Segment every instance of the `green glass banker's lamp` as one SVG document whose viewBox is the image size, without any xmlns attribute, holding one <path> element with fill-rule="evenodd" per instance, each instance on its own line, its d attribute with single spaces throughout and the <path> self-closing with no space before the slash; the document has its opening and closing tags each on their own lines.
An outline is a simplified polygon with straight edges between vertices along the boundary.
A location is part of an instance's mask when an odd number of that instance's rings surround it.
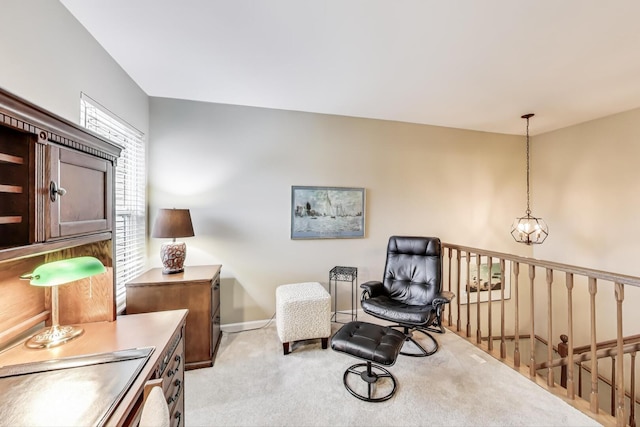
<svg viewBox="0 0 640 427">
<path fill-rule="evenodd" d="M 106 268 L 97 258 L 85 256 L 51 262 L 38 266 L 33 272 L 20 276 L 21 279 L 30 280 L 30 285 L 37 286 L 51 287 L 52 309 L 52 325 L 29 338 L 25 344 L 28 348 L 48 348 L 63 344 L 83 334 L 84 329 L 73 326 L 60 326 L 58 312 L 58 286 L 106 272 Z"/>
</svg>

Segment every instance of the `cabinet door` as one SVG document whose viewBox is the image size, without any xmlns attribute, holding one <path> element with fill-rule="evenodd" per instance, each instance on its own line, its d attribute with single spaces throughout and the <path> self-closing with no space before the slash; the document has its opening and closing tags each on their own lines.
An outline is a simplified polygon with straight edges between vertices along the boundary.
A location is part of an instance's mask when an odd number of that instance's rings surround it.
<svg viewBox="0 0 640 427">
<path fill-rule="evenodd" d="M 60 238 L 83 234 L 87 234 L 111 230 L 112 220 L 112 165 L 109 161 L 67 148 L 51 144 L 49 148 L 50 182 L 50 211 L 49 238 Z M 63 188 L 56 193 L 55 189 Z"/>
</svg>

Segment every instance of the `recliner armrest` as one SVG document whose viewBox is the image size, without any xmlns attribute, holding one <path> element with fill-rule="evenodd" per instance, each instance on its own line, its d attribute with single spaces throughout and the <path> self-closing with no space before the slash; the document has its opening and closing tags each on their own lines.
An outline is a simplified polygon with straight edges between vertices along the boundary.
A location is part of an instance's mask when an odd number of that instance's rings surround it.
<svg viewBox="0 0 640 427">
<path fill-rule="evenodd" d="M 450 303 L 453 298 L 455 298 L 455 294 L 451 292 L 447 291 L 442 291 L 441 293 L 435 296 L 432 302 L 433 306 L 436 306 L 445 304 Z"/>
<path fill-rule="evenodd" d="M 366 292 L 369 296 L 369 298 L 382 294 L 383 286 L 382 282 L 378 281 L 370 281 L 360 284 L 360 288 L 364 289 L 363 295 L 361 299 L 363 299 Z"/>
</svg>

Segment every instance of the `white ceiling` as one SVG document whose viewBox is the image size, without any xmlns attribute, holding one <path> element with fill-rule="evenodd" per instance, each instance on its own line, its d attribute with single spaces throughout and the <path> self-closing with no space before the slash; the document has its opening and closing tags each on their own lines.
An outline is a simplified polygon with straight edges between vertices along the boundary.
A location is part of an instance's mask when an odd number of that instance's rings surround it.
<svg viewBox="0 0 640 427">
<path fill-rule="evenodd" d="M 503 133 L 524 134 L 523 113 L 535 112 L 530 128 L 532 135 L 640 107 L 640 1 L 630 0 L 218 0 L 60 0 L 149 96 L 163 97 L 401 121 Z"/>
</svg>

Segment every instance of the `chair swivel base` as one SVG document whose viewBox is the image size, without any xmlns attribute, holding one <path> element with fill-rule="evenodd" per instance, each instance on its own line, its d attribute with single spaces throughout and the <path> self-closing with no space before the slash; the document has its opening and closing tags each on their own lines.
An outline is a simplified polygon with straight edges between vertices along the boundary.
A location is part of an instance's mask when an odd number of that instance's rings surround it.
<svg viewBox="0 0 640 427">
<path fill-rule="evenodd" d="M 343 382 L 347 390 L 355 397 L 361 400 L 369 402 L 381 402 L 390 399 L 395 393 L 397 388 L 397 384 L 395 379 L 389 371 L 382 367 L 369 361 L 365 363 L 361 363 L 353 365 L 346 370 L 343 377 Z M 366 383 L 367 389 L 367 395 L 360 394 L 351 387 L 348 382 L 349 374 L 357 375 Z M 374 397 L 375 391 L 375 385 L 380 378 L 389 378 L 392 385 L 391 391 L 382 396 Z M 359 370 L 357 369 L 363 367 L 367 369 Z M 373 371 L 376 370 L 381 372 Z"/>
<path fill-rule="evenodd" d="M 439 345 L 436 339 L 424 328 L 410 328 L 406 326 L 402 325 L 393 325 L 389 327 L 396 328 L 403 328 L 405 336 L 405 345 L 399 354 L 412 357 L 424 357 L 432 355 L 438 351 Z M 413 337 L 413 332 L 419 332 L 423 334 L 431 340 L 432 344 L 432 348 L 428 350 L 416 341 Z M 404 350 L 408 342 L 412 343 L 412 347 L 415 347 L 416 352 L 411 352 Z"/>
</svg>

